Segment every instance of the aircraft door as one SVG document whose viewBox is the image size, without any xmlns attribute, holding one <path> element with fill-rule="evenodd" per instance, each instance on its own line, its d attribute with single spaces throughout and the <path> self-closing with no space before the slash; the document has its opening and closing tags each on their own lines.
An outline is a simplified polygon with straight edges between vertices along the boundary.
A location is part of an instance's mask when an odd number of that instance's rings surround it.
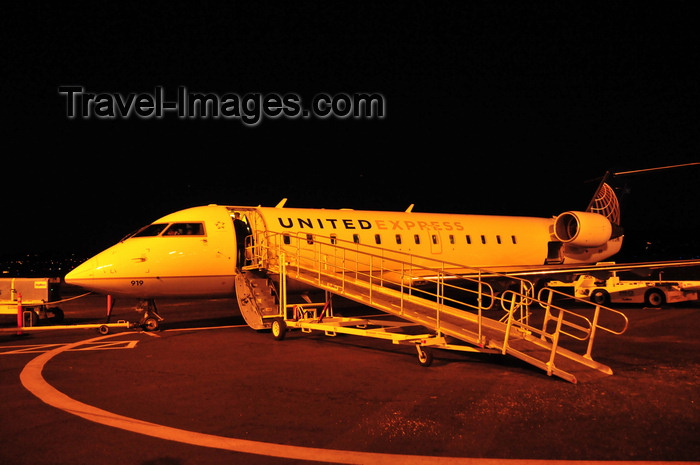
<svg viewBox="0 0 700 465">
<path fill-rule="evenodd" d="M 232 216 L 235 233 L 237 254 L 236 261 L 236 267 L 240 269 L 244 267 L 248 262 L 247 251 L 247 247 L 251 241 L 251 236 L 252 234 L 249 222 L 247 216 L 236 210 Z"/>
<path fill-rule="evenodd" d="M 265 229 L 264 222 L 260 214 L 254 209 L 235 209 L 231 215 L 233 220 L 236 237 L 237 257 L 237 267 L 240 268 L 244 266 L 249 265 L 260 259 L 260 253 L 258 249 L 264 238 Z"/>
</svg>

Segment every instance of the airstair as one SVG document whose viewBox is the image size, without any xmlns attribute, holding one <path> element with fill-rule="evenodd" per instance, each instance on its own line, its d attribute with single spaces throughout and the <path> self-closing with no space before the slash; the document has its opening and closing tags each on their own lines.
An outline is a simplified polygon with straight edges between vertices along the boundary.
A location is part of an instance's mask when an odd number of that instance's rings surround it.
<svg viewBox="0 0 700 465">
<path fill-rule="evenodd" d="M 578 299 L 545 287 L 536 296 L 530 281 L 473 268 L 466 270 L 464 265 L 442 262 L 371 246 L 341 241 L 334 237 L 266 233 L 258 233 L 247 245 L 247 256 L 252 260 L 237 280 L 237 292 L 242 313 L 247 323 L 254 329 L 271 328 L 275 339 L 282 340 L 289 329 L 299 329 L 304 332 L 323 331 L 326 335 L 349 334 L 389 340 L 393 343 L 415 345 L 420 365 L 428 366 L 432 361 L 432 349 L 493 353 L 513 356 L 546 372 L 573 383 L 592 374 L 612 374 L 611 368 L 592 359 L 593 342 L 600 331 L 620 335 L 627 329 L 627 317 L 619 311 Z M 375 317 L 335 317 L 330 295 L 338 295 L 383 312 Z M 326 301 L 288 304 L 289 285 L 311 287 L 325 291 Z M 490 283 L 496 280 L 511 283 L 505 292 L 496 292 Z M 567 308 L 560 306 L 563 299 L 567 299 Z"/>
</svg>

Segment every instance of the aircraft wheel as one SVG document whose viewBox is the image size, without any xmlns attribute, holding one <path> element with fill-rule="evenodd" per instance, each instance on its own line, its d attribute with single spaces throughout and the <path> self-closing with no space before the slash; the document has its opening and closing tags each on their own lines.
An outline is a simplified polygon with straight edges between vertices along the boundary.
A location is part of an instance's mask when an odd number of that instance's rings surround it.
<svg viewBox="0 0 700 465">
<path fill-rule="evenodd" d="M 64 313 L 61 308 L 57 307 L 52 307 L 54 308 L 49 308 L 49 312 L 53 314 L 53 316 L 52 320 L 54 323 L 59 324 L 63 322 L 64 320 Z"/>
<path fill-rule="evenodd" d="M 98 329 L 99 334 L 104 335 L 105 335 L 109 334 L 110 330 L 108 326 L 106 325 L 100 325 Z"/>
<path fill-rule="evenodd" d="M 595 289 L 592 293 L 590 298 L 591 302 L 597 305 L 608 305 L 610 302 L 610 296 L 608 292 L 602 289 Z"/>
<path fill-rule="evenodd" d="M 288 328 L 283 318 L 276 318 L 272 321 L 271 330 L 274 339 L 280 341 L 284 339 Z"/>
<path fill-rule="evenodd" d="M 651 289 L 646 292 L 644 302 L 645 300 L 645 305 L 653 307 L 658 307 L 662 306 L 665 302 L 665 295 L 661 290 L 657 289 Z"/>
<path fill-rule="evenodd" d="M 142 326 L 145 331 L 154 331 L 158 329 L 158 321 L 157 319 L 153 317 L 148 317 L 144 322 Z"/>
<path fill-rule="evenodd" d="M 431 349 L 423 347 L 417 344 L 418 358 L 419 364 L 424 367 L 428 367 L 432 364 L 433 360 L 433 354 Z"/>
</svg>

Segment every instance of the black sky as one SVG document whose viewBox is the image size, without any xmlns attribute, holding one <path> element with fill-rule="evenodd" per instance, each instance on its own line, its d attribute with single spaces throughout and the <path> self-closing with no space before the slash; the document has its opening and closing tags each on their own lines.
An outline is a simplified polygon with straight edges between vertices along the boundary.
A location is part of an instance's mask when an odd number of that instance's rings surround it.
<svg viewBox="0 0 700 465">
<path fill-rule="evenodd" d="M 416 210 L 549 216 L 571 209 L 584 209 L 596 186 L 587 182 L 609 170 L 625 170 L 699 161 L 700 81 L 696 67 L 699 57 L 698 11 L 692 2 L 649 3 L 625 2 L 577 3 L 477 2 L 117 2 L 112 4 L 37 2 L 22 3 L 9 12 L 2 87 L 4 208 L 0 253 L 29 250 L 98 252 L 134 229 L 172 211 L 200 204 L 273 205 L 288 196 L 288 206 L 400 210 L 415 202 Z M 236 120 L 192 119 L 67 119 L 65 98 L 57 92 L 61 85 L 80 85 L 93 92 L 152 92 L 157 85 L 174 95 L 178 86 L 211 93 L 296 93 L 307 101 L 319 93 L 380 92 L 386 99 L 386 118 L 373 120 L 329 119 L 266 120 L 251 128 Z M 690 239 L 697 235 L 698 168 L 634 177 L 622 220 L 634 240 L 659 231 Z"/>
</svg>

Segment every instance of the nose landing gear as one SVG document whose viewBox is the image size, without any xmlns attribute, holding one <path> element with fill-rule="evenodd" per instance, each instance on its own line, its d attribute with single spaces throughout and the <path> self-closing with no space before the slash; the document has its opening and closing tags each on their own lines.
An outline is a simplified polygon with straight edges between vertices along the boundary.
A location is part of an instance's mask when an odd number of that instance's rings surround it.
<svg viewBox="0 0 700 465">
<path fill-rule="evenodd" d="M 139 324 L 145 331 L 154 331 L 158 329 L 160 322 L 164 320 L 158 313 L 154 299 L 145 299 L 140 301 L 136 309 L 136 311 L 142 312 L 142 317 Z"/>
</svg>

